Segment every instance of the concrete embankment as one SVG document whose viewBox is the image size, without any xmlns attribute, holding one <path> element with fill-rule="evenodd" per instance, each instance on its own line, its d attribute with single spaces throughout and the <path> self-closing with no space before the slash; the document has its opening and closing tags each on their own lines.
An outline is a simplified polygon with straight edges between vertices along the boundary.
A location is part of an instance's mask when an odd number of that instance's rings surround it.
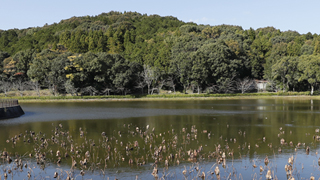
<svg viewBox="0 0 320 180">
<path fill-rule="evenodd" d="M 6 119 L 11 118 L 18 117 L 24 114 L 24 112 L 19 104 L 18 105 L 18 100 L 0 100 L 0 119 Z"/>
</svg>

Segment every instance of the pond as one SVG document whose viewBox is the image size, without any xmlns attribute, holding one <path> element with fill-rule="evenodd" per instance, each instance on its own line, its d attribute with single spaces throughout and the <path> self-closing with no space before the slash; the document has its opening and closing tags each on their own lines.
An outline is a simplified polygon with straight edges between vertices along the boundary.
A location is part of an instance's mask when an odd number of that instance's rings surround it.
<svg viewBox="0 0 320 180">
<path fill-rule="evenodd" d="M 319 155 L 320 100 L 310 100 L 282 98 L 256 99 L 180 100 L 128 101 L 103 101 L 22 103 L 25 114 L 19 118 L 0 120 L 0 144 L 2 156 L 0 160 L 1 178 L 16 179 L 51 179 L 55 177 L 62 179 L 72 178 L 77 179 L 151 179 L 157 178 L 176 179 L 266 179 L 268 172 L 272 178 L 284 179 L 293 177 L 297 179 L 308 179 L 313 175 L 317 180 L 320 176 L 318 161 Z M 269 161 L 265 163 L 266 156 Z M 216 169 L 220 171 L 218 176 Z"/>
</svg>

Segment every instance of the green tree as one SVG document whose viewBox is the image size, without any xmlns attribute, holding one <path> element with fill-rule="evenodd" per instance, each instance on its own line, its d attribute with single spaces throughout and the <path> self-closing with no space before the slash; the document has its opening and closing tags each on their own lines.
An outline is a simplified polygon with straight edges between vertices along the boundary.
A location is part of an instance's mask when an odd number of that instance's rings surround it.
<svg viewBox="0 0 320 180">
<path fill-rule="evenodd" d="M 267 58 L 265 67 L 264 68 L 264 78 L 270 80 L 271 82 L 273 78 L 272 69 L 273 64 L 277 63 L 281 58 L 287 56 L 287 44 L 282 42 L 274 45 L 273 46 L 269 57 Z"/>
<path fill-rule="evenodd" d="M 250 52 L 250 55 L 249 53 L 251 60 L 251 74 L 254 78 L 261 79 L 262 79 L 264 74 L 264 70 L 265 60 L 260 56 L 259 56 L 257 51 L 253 51 L 255 52 Z"/>
<path fill-rule="evenodd" d="M 310 84 L 311 88 L 311 94 L 312 96 L 314 91 L 314 87 L 320 80 L 320 73 L 319 75 L 320 69 L 320 56 L 308 55 L 304 55 L 300 57 L 300 60 L 298 66 L 299 71 L 301 71 L 301 75 L 299 79 L 299 82 L 303 81 L 307 81 Z"/>
<path fill-rule="evenodd" d="M 297 57 L 283 57 L 272 66 L 273 76 L 273 78 L 281 84 L 284 93 L 285 90 L 289 90 L 290 86 L 294 89 L 294 85 L 297 83 L 298 77 L 298 66 L 299 58 Z"/>
<path fill-rule="evenodd" d="M 112 72 L 111 79 L 115 87 L 122 92 L 122 94 L 126 95 L 129 91 L 130 88 L 133 87 L 135 78 L 136 78 L 138 67 L 137 63 L 133 62 L 128 62 L 130 61 L 126 60 L 121 56 L 117 54 L 115 55 L 113 55 L 114 63 L 111 70 Z"/>
<path fill-rule="evenodd" d="M 248 31 L 248 35 L 251 41 L 254 41 L 256 37 L 256 34 L 253 28 L 251 26 L 250 29 Z"/>
<path fill-rule="evenodd" d="M 259 37 L 255 39 L 252 44 L 251 47 L 252 50 L 255 50 L 260 57 L 260 58 L 265 59 L 267 58 L 269 54 L 268 54 L 272 47 L 272 45 L 269 40 L 267 36 L 257 36 Z"/>
<path fill-rule="evenodd" d="M 42 52 L 35 55 L 30 65 L 30 67 L 28 71 L 27 72 L 28 77 L 33 81 L 36 82 L 38 82 L 44 86 L 44 85 L 48 85 L 48 74 L 50 73 L 51 67 L 51 61 L 57 57 L 58 55 L 58 53 L 53 52 L 47 49 L 48 50 L 43 50 Z"/>
<path fill-rule="evenodd" d="M 313 55 L 319 55 L 320 53 L 320 41 L 317 39 L 315 42 L 314 48 Z"/>
<path fill-rule="evenodd" d="M 171 73 L 175 73 L 179 78 L 180 83 L 183 85 L 185 92 L 187 88 L 191 82 L 192 56 L 192 54 L 196 52 L 202 45 L 203 43 L 203 39 L 199 36 L 191 34 L 187 34 L 176 38 L 173 44 L 172 51 L 172 60 L 170 65 L 171 69 L 170 71 Z"/>
<path fill-rule="evenodd" d="M 59 53 L 54 52 L 50 50 L 46 49 L 47 50 L 44 50 L 40 53 L 36 54 L 33 59 L 29 69 L 27 72 L 28 77 L 32 80 L 31 81 L 40 83 L 43 86 L 47 86 L 55 96 L 56 95 L 58 94 L 59 86 L 58 82 L 59 78 L 57 74 L 61 74 L 61 72 L 64 72 L 63 66 L 59 64 L 59 59 L 55 58 L 59 57 Z"/>
<path fill-rule="evenodd" d="M 192 56 L 192 67 L 191 72 L 192 70 L 191 78 L 195 86 L 196 85 L 197 87 L 197 91 L 199 95 L 200 92 L 200 88 L 208 79 L 209 71 L 209 67 L 207 62 L 207 58 L 205 53 L 199 50 Z"/>
<path fill-rule="evenodd" d="M 11 56 L 6 52 L 1 52 L 0 50 L 0 81 L 5 79 L 6 77 L 6 75 L 4 73 L 4 65 L 3 61 L 7 58 Z"/>
<path fill-rule="evenodd" d="M 72 55 L 69 53 L 65 53 L 67 54 L 62 54 L 53 59 L 49 62 L 50 66 L 50 69 L 47 75 L 47 80 L 49 87 L 49 88 L 56 97 L 61 90 L 65 90 L 65 86 L 64 85 L 67 79 L 66 78 L 66 72 L 65 67 L 69 60 L 68 57 L 68 56 Z"/>
<path fill-rule="evenodd" d="M 17 72 L 19 72 L 23 73 L 24 76 L 26 76 L 32 62 L 33 58 L 35 55 L 35 50 L 33 49 L 28 49 L 26 50 L 20 51 L 13 56 L 13 57 L 17 63 L 16 65 L 17 69 Z"/>
<path fill-rule="evenodd" d="M 115 58 L 113 55 L 103 52 L 97 53 L 90 52 L 71 58 L 71 63 L 64 68 L 67 70 L 67 78 L 71 80 L 75 88 L 84 89 L 82 88 L 91 87 L 99 91 L 103 91 L 106 88 L 112 86 L 112 67 L 115 62 Z"/>
<path fill-rule="evenodd" d="M 301 51 L 301 46 L 297 43 L 293 41 L 292 41 L 288 43 L 287 48 L 287 55 L 290 56 L 299 56 Z"/>
<path fill-rule="evenodd" d="M 301 47 L 300 52 L 300 54 L 303 55 L 312 55 L 314 51 L 314 47 L 311 45 L 305 44 Z"/>
<path fill-rule="evenodd" d="M 236 56 L 231 50 L 224 42 L 220 41 L 221 42 L 211 43 L 206 44 L 200 49 L 203 51 L 204 57 L 206 57 L 208 64 L 210 68 L 211 76 L 213 78 L 210 78 L 212 83 L 217 84 L 221 83 L 227 80 L 237 76 L 242 65 L 241 59 L 240 61 Z"/>
</svg>

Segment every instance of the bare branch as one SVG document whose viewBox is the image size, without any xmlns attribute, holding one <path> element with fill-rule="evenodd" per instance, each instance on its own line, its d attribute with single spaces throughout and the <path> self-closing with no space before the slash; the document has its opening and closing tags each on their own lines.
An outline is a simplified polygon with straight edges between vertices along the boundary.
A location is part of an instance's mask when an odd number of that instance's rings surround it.
<svg viewBox="0 0 320 180">
<path fill-rule="evenodd" d="M 155 79 L 155 73 L 153 69 L 148 65 L 144 65 L 144 67 L 143 65 L 144 69 L 141 75 L 142 75 L 143 78 L 145 83 L 147 84 L 148 88 L 148 94 L 150 94 L 150 88 L 152 83 Z"/>
<path fill-rule="evenodd" d="M 243 79 L 238 79 L 236 82 L 236 86 L 237 90 L 240 90 L 242 94 L 250 90 L 256 89 L 256 84 L 254 80 L 250 79 L 247 77 Z"/>
<path fill-rule="evenodd" d="M 19 78 L 12 83 L 14 84 L 12 84 L 14 89 L 19 91 L 19 93 L 21 97 L 23 96 L 23 92 L 26 88 L 27 87 L 25 82 L 21 80 L 23 79 Z"/>
<path fill-rule="evenodd" d="M 72 96 L 77 95 L 79 88 L 75 88 L 74 83 L 72 81 L 68 80 L 64 83 L 64 86 L 67 93 L 71 94 Z"/>
<path fill-rule="evenodd" d="M 172 88 L 175 94 L 175 85 L 176 87 L 175 78 L 172 76 L 168 78 L 166 82 L 166 85 Z"/>
<path fill-rule="evenodd" d="M 38 97 L 40 97 L 40 88 L 41 90 L 40 85 L 38 82 L 39 81 L 28 81 L 27 84 L 29 87 L 37 93 Z"/>
<path fill-rule="evenodd" d="M 5 97 L 7 97 L 7 93 L 13 88 L 13 84 L 11 82 L 7 81 L 0 81 L 0 91 L 2 91 L 5 95 Z"/>
<path fill-rule="evenodd" d="M 89 86 L 81 89 L 82 94 L 85 93 L 83 94 L 89 93 L 90 95 L 91 96 L 92 96 L 96 95 L 98 91 L 92 86 Z"/>
<path fill-rule="evenodd" d="M 146 84 L 144 80 L 144 72 L 141 72 L 141 74 L 140 72 L 136 81 L 137 86 L 136 84 L 135 88 L 137 88 L 141 89 L 141 93 L 143 94 L 143 88 L 144 88 Z"/>
</svg>

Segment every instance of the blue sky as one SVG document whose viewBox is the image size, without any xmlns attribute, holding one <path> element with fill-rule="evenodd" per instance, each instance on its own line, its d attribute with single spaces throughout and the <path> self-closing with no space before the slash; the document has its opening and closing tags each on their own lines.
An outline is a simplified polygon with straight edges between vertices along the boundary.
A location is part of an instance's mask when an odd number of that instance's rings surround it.
<svg viewBox="0 0 320 180">
<path fill-rule="evenodd" d="M 193 21 L 198 24 L 220 25 L 221 24 L 238 25 L 243 27 L 243 29 L 248 29 L 251 27 L 255 29 L 263 27 L 272 26 L 282 31 L 293 30 L 303 34 L 308 32 L 320 34 L 320 25 L 319 21 L 320 13 L 319 9 L 320 5 L 320 0 L 306 0 L 302 1 L 292 0 L 197 0 L 124 0 L 56 0 L 52 1 L 42 0 L 0 0 L 0 29 L 5 30 L 16 28 L 21 29 L 32 27 L 41 27 L 47 23 L 51 24 L 55 22 L 75 16 L 95 16 L 103 12 L 116 11 L 124 12 L 125 11 L 135 11 L 146 15 L 157 14 L 161 16 L 173 16 L 185 22 Z"/>
</svg>

